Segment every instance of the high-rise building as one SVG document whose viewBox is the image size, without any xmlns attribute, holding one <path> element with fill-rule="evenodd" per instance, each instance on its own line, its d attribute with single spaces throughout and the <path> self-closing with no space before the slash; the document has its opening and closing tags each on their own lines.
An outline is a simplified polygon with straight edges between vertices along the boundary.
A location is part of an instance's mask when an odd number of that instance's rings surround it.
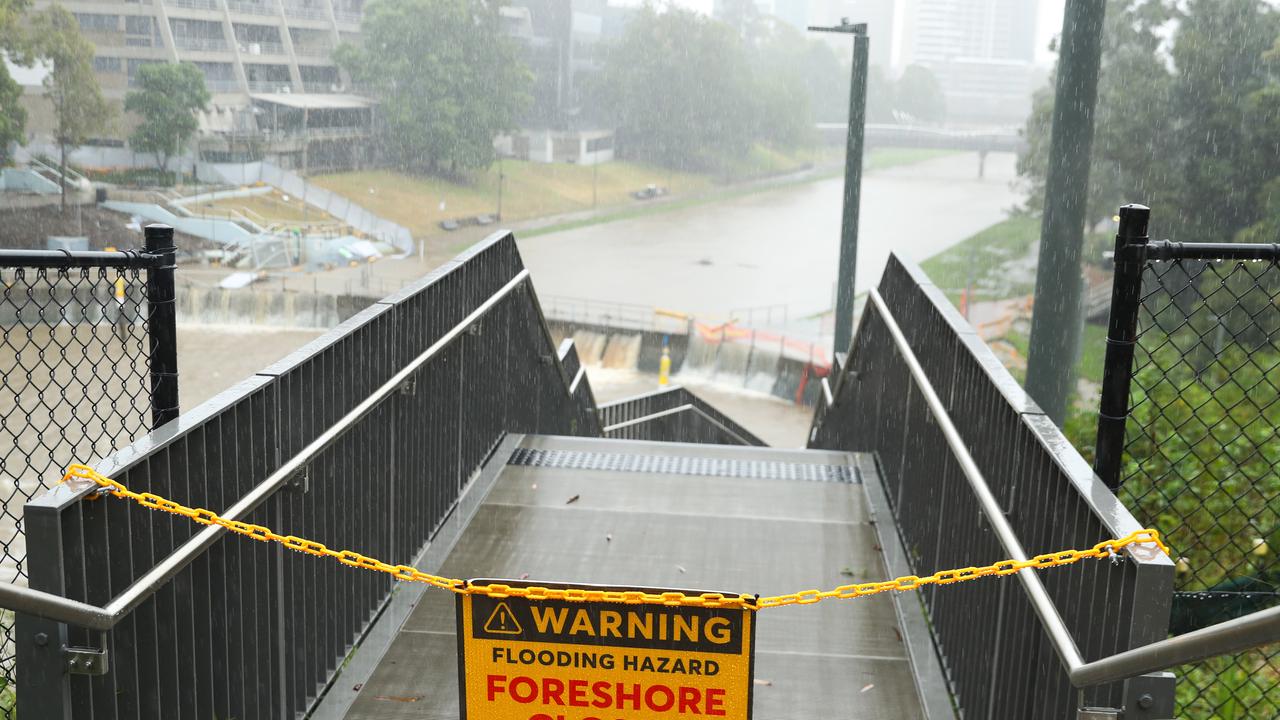
<svg viewBox="0 0 1280 720">
<path fill-rule="evenodd" d="M 1033 84 L 1040 76 L 1034 65 L 1039 0 L 909 0 L 905 11 L 902 56 L 903 64 L 916 64 L 929 68 L 938 78 L 947 100 L 948 121 L 983 123 L 1018 123 L 1029 113 Z"/>
<path fill-rule="evenodd" d="M 955 57 L 1034 61 L 1038 0 L 909 0 L 905 21 L 907 31 L 904 35 L 904 56 L 908 64 L 924 64 L 942 62 Z"/>
<path fill-rule="evenodd" d="M 264 137 L 285 164 L 319 167 L 359 163 L 370 128 L 371 101 L 346 93 L 350 81 L 332 60 L 332 52 L 341 41 L 358 42 L 363 0 L 70 0 L 59 4 L 74 14 L 85 37 L 95 45 L 94 68 L 106 98 L 119 102 L 137 83 L 138 69 L 148 64 L 185 61 L 201 69 L 213 98 L 209 112 L 201 114 L 200 150 L 205 159 L 242 159 L 247 152 L 261 152 Z M 94 139 L 99 146 L 122 145 L 130 129 L 126 118 L 112 137 Z M 50 4 L 49 0 L 36 0 L 36 10 Z"/>
<path fill-rule="evenodd" d="M 519 158 L 542 162 L 570 162 L 588 165 L 613 159 L 614 132 L 602 118 L 602 108 L 593 106 L 586 94 L 592 77 L 599 72 L 603 61 L 603 43 L 620 35 L 634 9 L 611 6 L 604 0 L 509 0 L 500 10 L 504 31 L 518 42 L 524 61 L 533 72 L 532 103 L 521 123 L 520 131 L 498 140 L 499 150 Z"/>
</svg>

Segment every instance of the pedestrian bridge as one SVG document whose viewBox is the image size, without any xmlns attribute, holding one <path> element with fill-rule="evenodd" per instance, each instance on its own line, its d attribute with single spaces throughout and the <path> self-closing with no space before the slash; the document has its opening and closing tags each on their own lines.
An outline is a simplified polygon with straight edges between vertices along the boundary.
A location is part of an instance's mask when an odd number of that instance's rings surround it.
<svg viewBox="0 0 1280 720">
<path fill-rule="evenodd" d="M 861 472 L 876 472 L 868 457 L 848 453 L 528 435 L 508 437 L 479 475 L 473 492 L 484 495 L 439 570 L 452 577 L 542 578 L 609 585 L 751 589 L 767 594 L 785 593 L 815 583 L 834 586 L 850 582 L 849 572 L 872 579 L 887 577 L 871 512 L 860 483 Z M 888 595 L 859 602 L 775 609 L 757 626 L 754 717 L 923 718 L 892 600 Z M 405 620 L 369 679 L 362 683 L 346 718 L 458 718 L 457 657 L 453 595 L 427 590 Z M 392 698 L 415 698 L 410 704 Z"/>
<path fill-rule="evenodd" d="M 767 597 L 743 601 L 756 618 L 754 718 L 1172 718 L 1172 678 L 1157 671 L 1205 649 L 1195 633 L 1142 649 L 1167 637 L 1173 565 L 1155 543 L 1132 537 L 1141 528 L 916 266 L 892 258 L 849 347 L 824 379 L 807 449 L 775 450 L 692 394 L 677 388 L 599 407 L 570 340 L 555 347 L 511 234 L 497 234 L 423 279 L 376 304 L 313 343 L 95 466 L 118 497 L 93 480 L 74 479 L 25 507 L 31 589 L 0 588 L 0 604 L 17 610 L 21 718 L 351 718 L 459 718 L 454 577 L 718 590 Z M 1244 617 L 1229 643 L 1258 630 Z"/>
</svg>

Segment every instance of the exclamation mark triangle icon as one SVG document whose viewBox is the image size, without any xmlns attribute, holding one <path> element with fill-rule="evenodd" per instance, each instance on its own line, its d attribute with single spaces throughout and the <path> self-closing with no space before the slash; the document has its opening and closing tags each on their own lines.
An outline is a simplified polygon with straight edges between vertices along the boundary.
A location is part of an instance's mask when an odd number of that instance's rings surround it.
<svg viewBox="0 0 1280 720">
<path fill-rule="evenodd" d="M 499 602 L 484 625 L 484 631 L 492 634 L 515 635 L 522 634 L 522 629 L 514 614 L 506 602 Z"/>
</svg>

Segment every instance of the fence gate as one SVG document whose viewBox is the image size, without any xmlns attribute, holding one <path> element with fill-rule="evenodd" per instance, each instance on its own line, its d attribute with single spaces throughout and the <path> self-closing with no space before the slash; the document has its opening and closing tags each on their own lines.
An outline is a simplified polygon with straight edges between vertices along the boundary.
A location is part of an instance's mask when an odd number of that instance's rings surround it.
<svg viewBox="0 0 1280 720">
<path fill-rule="evenodd" d="M 1158 528 L 1175 553 L 1176 573 L 1170 633 L 1177 635 L 1277 604 L 1280 596 L 1280 245 L 1147 242 L 1147 208 L 1123 207 L 1116 247 L 1116 272 L 1098 436 L 1098 474 L 1112 486 L 1141 523 Z M 1178 670 L 1178 717 L 1191 719 L 1280 717 L 1280 646 L 1208 660 Z"/>
<path fill-rule="evenodd" d="M 83 252 L 0 250 L 0 501 L 0 582 L 28 584 L 26 537 L 22 522 L 23 506 L 61 476 L 69 463 L 105 456 L 177 416 L 177 397 L 173 228 L 149 226 L 146 252 Z M 0 618 L 0 692 L 12 694 L 17 673 L 13 615 L 6 611 Z"/>
</svg>

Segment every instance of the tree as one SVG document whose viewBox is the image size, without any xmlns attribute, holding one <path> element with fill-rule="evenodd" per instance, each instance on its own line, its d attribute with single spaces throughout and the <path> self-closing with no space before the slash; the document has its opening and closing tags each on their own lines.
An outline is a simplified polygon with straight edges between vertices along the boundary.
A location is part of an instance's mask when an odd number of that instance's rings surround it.
<svg viewBox="0 0 1280 720">
<path fill-rule="evenodd" d="M 1171 201 L 1161 193 L 1168 189 L 1172 157 L 1172 113 L 1157 111 L 1170 103 L 1172 76 L 1161 53 L 1162 29 L 1175 17 L 1172 9 L 1163 3 L 1140 0 L 1111 1 L 1106 10 L 1086 216 L 1090 225 L 1114 215 L 1118 206 L 1128 201 L 1164 206 Z M 1032 111 L 1022 132 L 1028 149 L 1018 157 L 1018 172 L 1028 192 L 1027 209 L 1037 214 L 1042 210 L 1056 78 L 1051 76 L 1047 84 L 1034 94 Z"/>
<path fill-rule="evenodd" d="M 378 0 L 369 6 L 362 25 L 363 43 L 358 47 L 346 43 L 337 49 L 334 59 L 351 73 L 353 81 L 378 98 L 383 150 L 407 169 L 455 173 L 462 169 L 486 168 L 494 159 L 493 138 L 512 129 L 530 99 L 531 76 L 517 56 L 513 42 L 500 31 L 497 4 L 471 0 Z"/>
<path fill-rule="evenodd" d="M 19 142 L 23 139 L 27 115 L 20 103 L 22 88 L 9 74 L 3 63 L 0 61 L 0 167 L 7 166 L 10 161 L 8 150 L 10 144 Z"/>
<path fill-rule="evenodd" d="M 0 60 L 0 168 L 10 163 L 8 149 L 10 144 L 22 141 L 27 115 L 20 103 L 22 88 L 10 75 L 4 62 Z M 28 0 L 0 0 L 0 54 L 15 62 L 26 63 L 26 39 L 18 29 L 18 22 L 29 6 Z"/>
<path fill-rule="evenodd" d="M 195 112 L 206 109 L 211 97 L 205 83 L 204 74 L 192 63 L 162 64 L 157 63 L 141 66 L 137 78 L 141 89 L 129 92 L 125 99 L 125 110 L 142 115 L 142 121 L 130 136 L 131 146 L 136 150 L 153 153 L 160 173 L 166 173 L 172 156 L 180 154 L 187 141 L 199 127 Z"/>
<path fill-rule="evenodd" d="M 641 159 L 684 170 L 708 170 L 720 168 L 726 159 L 744 156 L 753 141 L 753 83 L 743 42 L 733 28 L 688 10 L 672 6 L 660 12 L 648 4 L 635 13 L 621 39 L 606 51 L 603 67 L 596 80 L 594 92 L 599 106 L 610 110 L 629 153 Z"/>
<path fill-rule="evenodd" d="M 1177 204 L 1180 238 L 1202 241 L 1232 236 L 1261 217 L 1257 192 L 1276 175 L 1275 157 L 1259 152 L 1259 139 L 1280 129 L 1280 118 L 1253 101 L 1275 84 L 1264 57 L 1280 34 L 1280 14 L 1269 6 L 1252 0 L 1196 0 L 1188 4 L 1171 51 L 1176 70 L 1171 95 L 1176 118 L 1177 168 L 1170 178 L 1177 181 Z"/>
<path fill-rule="evenodd" d="M 930 123 L 937 123 L 945 120 L 946 110 L 946 101 L 940 84 L 935 75 L 928 69 L 919 65 L 912 65 L 907 67 L 897 82 L 895 88 L 895 109 L 919 121 Z"/>
<path fill-rule="evenodd" d="M 1274 61 L 1267 61 L 1280 33 L 1280 14 L 1268 5 L 1250 0 L 1194 0 L 1185 4 L 1167 0 L 1111 0 L 1107 9 L 1087 216 L 1091 224 L 1112 216 L 1120 203 L 1141 202 L 1160 208 L 1158 233 L 1189 241 L 1243 238 L 1242 232 L 1266 220 L 1268 207 L 1280 206 L 1272 200 L 1275 150 L 1280 149 L 1280 94 Z M 1029 210 L 1041 209 L 1052 103 L 1047 91 L 1039 92 L 1024 133 L 1030 149 L 1019 158 L 1018 172 L 1030 188 Z M 1170 41 L 1168 28 L 1177 27 Z"/>
<path fill-rule="evenodd" d="M 65 179 L 67 148 L 82 144 L 95 132 L 104 127 L 113 109 L 103 98 L 92 68 L 93 47 L 81 34 L 73 14 L 54 4 L 34 16 L 31 28 L 33 55 L 50 62 L 51 68 L 43 83 L 55 117 L 55 137 L 60 153 L 60 173 Z M 66 203 L 66 181 L 62 185 L 62 208 Z"/>
<path fill-rule="evenodd" d="M 831 55 L 831 65 L 824 67 L 820 55 L 815 58 L 811 51 L 820 43 L 807 39 L 789 25 L 770 19 L 751 53 L 750 66 L 754 87 L 752 94 L 755 102 L 751 114 L 753 122 L 752 136 L 780 148 L 790 149 L 806 145 L 812 140 L 814 117 L 812 108 L 817 95 L 839 88 L 824 87 L 823 80 L 829 80 L 832 69 L 839 71 L 839 65 Z"/>
</svg>

